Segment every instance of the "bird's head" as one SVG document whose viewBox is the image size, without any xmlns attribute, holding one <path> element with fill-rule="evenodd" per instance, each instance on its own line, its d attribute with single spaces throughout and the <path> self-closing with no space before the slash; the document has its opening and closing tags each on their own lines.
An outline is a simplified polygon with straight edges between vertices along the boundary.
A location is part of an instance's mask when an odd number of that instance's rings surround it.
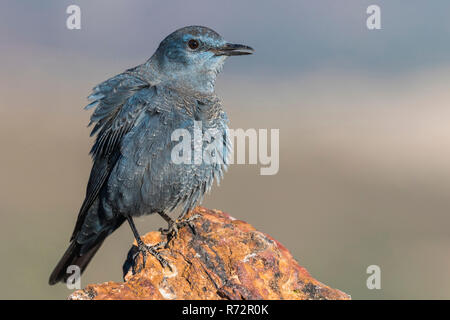
<svg viewBox="0 0 450 320">
<path fill-rule="evenodd" d="M 158 74 L 159 80 L 172 86 L 202 92 L 213 92 L 216 76 L 220 72 L 227 57 L 231 56 L 248 55 L 254 51 L 251 47 L 244 45 L 228 43 L 216 32 L 208 28 L 200 26 L 191 26 L 179 29 L 168 36 L 161 42 L 156 52 L 149 61 L 153 64 Z"/>
</svg>

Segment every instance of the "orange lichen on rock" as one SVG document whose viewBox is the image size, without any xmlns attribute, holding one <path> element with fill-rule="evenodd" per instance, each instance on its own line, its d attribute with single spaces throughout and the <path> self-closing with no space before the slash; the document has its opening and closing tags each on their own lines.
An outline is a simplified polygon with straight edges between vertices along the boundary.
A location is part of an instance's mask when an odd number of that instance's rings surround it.
<svg viewBox="0 0 450 320">
<path fill-rule="evenodd" d="M 148 256 L 146 266 L 142 269 L 142 257 L 137 258 L 135 268 L 136 274 L 133 274 L 133 261 L 129 260 L 125 264 L 124 283 L 110 282 L 101 284 L 89 285 L 84 289 L 74 292 L 68 299 L 231 299 L 350 299 L 350 296 L 341 291 L 329 287 L 314 279 L 304 268 L 300 266 L 285 247 L 269 236 L 257 230 L 248 223 L 235 219 L 224 212 L 198 207 L 187 216 L 197 214 L 201 216 L 194 220 L 195 233 L 188 227 L 183 227 L 175 238 L 170 241 L 168 248 L 164 248 L 159 251 L 171 265 L 172 271 L 163 267 L 154 257 Z M 142 238 L 146 244 L 154 244 L 164 239 L 160 232 L 150 232 Z"/>
</svg>

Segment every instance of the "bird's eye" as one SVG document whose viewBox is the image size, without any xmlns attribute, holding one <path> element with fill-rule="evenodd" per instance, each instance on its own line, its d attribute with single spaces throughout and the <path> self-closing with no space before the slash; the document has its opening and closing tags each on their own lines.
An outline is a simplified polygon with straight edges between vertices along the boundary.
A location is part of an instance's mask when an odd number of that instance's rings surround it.
<svg viewBox="0 0 450 320">
<path fill-rule="evenodd" d="M 195 50 L 199 47 L 199 41 L 195 40 L 196 39 L 192 39 L 188 41 L 188 45 L 190 49 Z"/>
</svg>

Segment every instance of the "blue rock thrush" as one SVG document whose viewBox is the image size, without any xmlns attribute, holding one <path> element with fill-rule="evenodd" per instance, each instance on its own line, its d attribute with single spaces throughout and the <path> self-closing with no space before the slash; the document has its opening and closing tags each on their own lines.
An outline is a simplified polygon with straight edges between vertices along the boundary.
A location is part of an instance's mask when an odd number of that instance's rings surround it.
<svg viewBox="0 0 450 320">
<path fill-rule="evenodd" d="M 76 265 L 83 271 L 106 238 L 127 220 L 138 243 L 137 257 L 141 252 L 145 261 L 147 253 L 155 256 L 163 266 L 171 267 L 156 250 L 167 243 L 177 231 L 178 227 L 189 224 L 192 218 L 183 219 L 184 215 L 202 201 L 203 196 L 212 186 L 214 179 L 220 180 L 227 165 L 226 152 L 229 142 L 227 132 L 227 117 L 214 91 L 215 81 L 227 57 L 251 54 L 253 49 L 248 46 L 228 43 L 216 32 L 206 27 L 192 26 L 178 29 L 163 40 L 154 54 L 147 62 L 115 76 L 96 86 L 88 99 L 94 101 L 85 108 L 95 108 L 90 120 L 94 127 L 91 134 L 97 136 L 91 151 L 93 165 L 86 192 L 68 248 L 50 276 L 49 283 L 52 285 L 68 279 L 67 266 Z M 193 134 L 197 122 L 201 123 L 202 130 L 215 129 L 223 136 L 222 162 L 175 163 L 171 156 L 175 143 L 171 137 L 175 129 L 184 129 Z M 157 212 L 168 222 L 169 228 L 162 230 L 169 240 L 153 246 L 144 244 L 133 222 L 133 217 Z M 181 216 L 175 221 L 167 215 L 176 208 L 181 208 Z"/>
</svg>

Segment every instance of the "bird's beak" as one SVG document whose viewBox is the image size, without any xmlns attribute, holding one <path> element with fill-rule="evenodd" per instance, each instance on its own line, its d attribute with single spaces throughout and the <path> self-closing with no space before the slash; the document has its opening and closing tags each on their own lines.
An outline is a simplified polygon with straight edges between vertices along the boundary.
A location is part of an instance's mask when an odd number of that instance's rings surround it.
<svg viewBox="0 0 450 320">
<path fill-rule="evenodd" d="M 226 43 L 224 46 L 217 48 L 212 49 L 216 56 L 232 56 L 249 55 L 253 53 L 254 49 L 250 47 L 245 45 L 239 44 Z"/>
</svg>

